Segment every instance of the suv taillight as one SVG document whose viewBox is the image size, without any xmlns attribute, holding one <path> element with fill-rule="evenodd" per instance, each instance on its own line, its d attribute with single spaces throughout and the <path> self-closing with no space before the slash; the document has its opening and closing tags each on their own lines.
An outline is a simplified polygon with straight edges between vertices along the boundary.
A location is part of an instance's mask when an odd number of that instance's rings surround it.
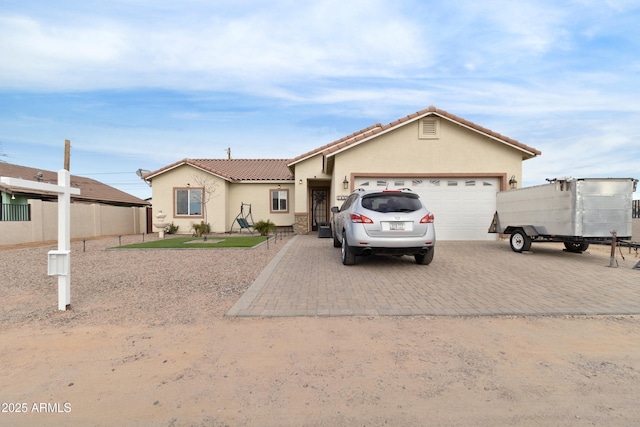
<svg viewBox="0 0 640 427">
<path fill-rule="evenodd" d="M 433 223 L 434 221 L 434 217 L 433 213 L 429 213 L 429 214 L 423 217 L 420 221 L 420 223 Z"/>
<path fill-rule="evenodd" d="M 363 215 L 358 214 L 354 213 L 351 213 L 350 218 L 351 216 L 351 221 L 354 223 L 358 223 L 373 224 L 373 220 Z"/>
</svg>

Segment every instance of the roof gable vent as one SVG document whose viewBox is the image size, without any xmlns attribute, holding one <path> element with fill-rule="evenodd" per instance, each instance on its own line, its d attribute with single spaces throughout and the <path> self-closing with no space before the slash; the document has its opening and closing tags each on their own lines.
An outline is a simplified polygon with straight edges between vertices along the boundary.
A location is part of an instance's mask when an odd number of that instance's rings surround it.
<svg viewBox="0 0 640 427">
<path fill-rule="evenodd" d="M 439 121 L 436 117 L 430 116 L 431 117 L 426 117 L 420 120 L 419 125 L 419 139 L 435 139 L 439 138 Z"/>
</svg>

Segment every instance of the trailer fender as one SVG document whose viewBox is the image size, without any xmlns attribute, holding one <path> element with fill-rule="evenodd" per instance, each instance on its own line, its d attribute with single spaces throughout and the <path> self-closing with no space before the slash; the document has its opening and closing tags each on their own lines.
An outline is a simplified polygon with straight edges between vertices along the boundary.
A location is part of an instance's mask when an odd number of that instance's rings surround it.
<svg viewBox="0 0 640 427">
<path fill-rule="evenodd" d="M 507 226 L 504 231 L 504 234 L 511 234 L 515 231 L 517 230 L 521 230 L 529 237 L 536 237 L 540 234 L 533 225 L 519 225 L 515 226 Z"/>
</svg>

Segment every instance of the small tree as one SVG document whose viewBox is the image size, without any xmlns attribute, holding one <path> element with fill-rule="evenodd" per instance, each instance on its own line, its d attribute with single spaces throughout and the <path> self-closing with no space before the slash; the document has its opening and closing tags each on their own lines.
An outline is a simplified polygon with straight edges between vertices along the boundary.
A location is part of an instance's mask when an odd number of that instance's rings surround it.
<svg viewBox="0 0 640 427">
<path fill-rule="evenodd" d="M 195 173 L 192 177 L 197 186 L 203 188 L 203 197 L 202 198 L 204 223 L 208 223 L 207 205 L 213 196 L 217 189 L 218 185 L 216 182 L 211 179 L 211 177 L 203 175 L 195 175 Z"/>
</svg>

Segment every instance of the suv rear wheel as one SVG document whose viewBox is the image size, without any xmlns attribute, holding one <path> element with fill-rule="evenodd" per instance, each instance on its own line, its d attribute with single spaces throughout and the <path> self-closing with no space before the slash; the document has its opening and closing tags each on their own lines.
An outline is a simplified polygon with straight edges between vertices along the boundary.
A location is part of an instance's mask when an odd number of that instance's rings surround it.
<svg viewBox="0 0 640 427">
<path fill-rule="evenodd" d="M 429 265 L 432 261 L 434 257 L 434 255 L 435 247 L 431 247 L 426 253 L 422 254 L 415 254 L 414 256 L 417 264 L 425 265 Z"/>
<path fill-rule="evenodd" d="M 349 247 L 348 244 L 345 231 L 344 233 L 343 231 L 342 239 L 341 254 L 341 259 L 343 264 L 346 265 L 351 265 L 355 264 L 355 255 Z"/>
<path fill-rule="evenodd" d="M 570 241 L 572 242 L 564 242 L 564 245 L 567 251 L 575 253 L 581 253 L 587 250 L 589 246 L 589 243 L 581 242 L 576 242 Z"/>
</svg>

